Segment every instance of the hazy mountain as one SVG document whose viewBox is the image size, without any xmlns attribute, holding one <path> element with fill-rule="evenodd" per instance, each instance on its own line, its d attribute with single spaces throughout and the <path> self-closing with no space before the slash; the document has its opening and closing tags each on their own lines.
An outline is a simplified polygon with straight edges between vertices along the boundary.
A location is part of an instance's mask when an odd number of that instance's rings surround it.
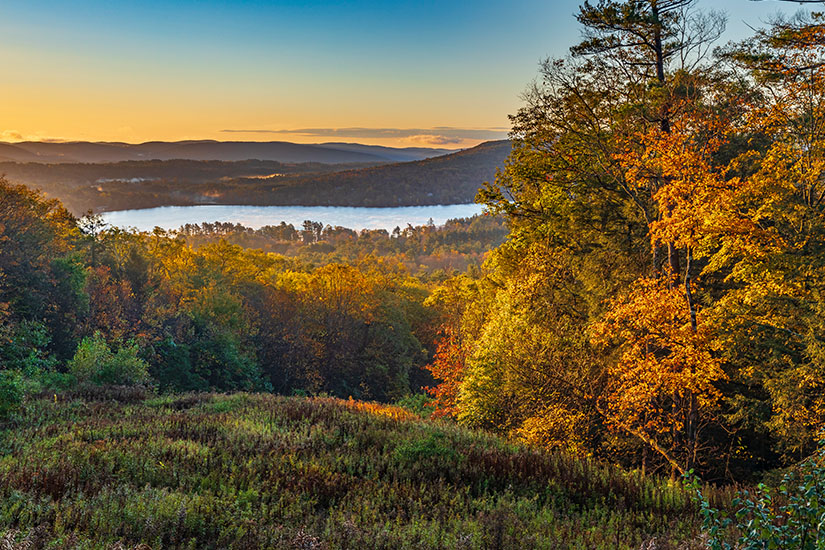
<svg viewBox="0 0 825 550">
<path fill-rule="evenodd" d="M 0 143 L 0 160 L 23 162 L 62 163 L 103 163 L 142 160 L 170 160 L 174 159 L 193 160 L 237 161 L 253 159 L 294 163 L 313 162 L 333 164 L 352 163 L 399 162 L 429 158 L 451 152 L 444 149 L 418 148 L 396 148 L 343 143 L 307 144 L 298 144 L 287 142 L 252 142 L 197 140 L 174 142 L 149 142 L 138 144 L 111 142 L 40 142 Z"/>
<path fill-rule="evenodd" d="M 36 161 L 38 160 L 36 155 L 24 149 L 14 145 L 0 142 L 0 161 L 10 161 L 25 162 Z"/>
<path fill-rule="evenodd" d="M 313 174 L 275 180 L 238 179 L 238 183 L 247 183 L 249 187 L 235 195 L 228 189 L 219 202 L 230 203 L 239 199 L 242 193 L 253 196 L 256 204 L 353 206 L 406 206 L 467 203 L 472 202 L 479 188 L 486 182 L 494 180 L 497 167 L 502 167 L 511 149 L 511 143 L 505 140 L 484 143 L 466 150 L 429 159 L 321 174 Z"/>
<path fill-rule="evenodd" d="M 372 166 L 380 163 L 335 164 L 319 163 L 289 163 L 255 160 L 233 161 L 165 160 L 143 160 L 105 163 L 78 163 L 0 162 L 0 174 L 4 174 L 11 181 L 37 188 L 56 196 L 71 197 L 74 191 L 90 186 L 116 183 L 120 185 L 151 181 L 172 185 L 204 184 L 243 178 L 264 178 L 276 175 L 280 177 L 287 176 L 328 173 Z"/>
</svg>

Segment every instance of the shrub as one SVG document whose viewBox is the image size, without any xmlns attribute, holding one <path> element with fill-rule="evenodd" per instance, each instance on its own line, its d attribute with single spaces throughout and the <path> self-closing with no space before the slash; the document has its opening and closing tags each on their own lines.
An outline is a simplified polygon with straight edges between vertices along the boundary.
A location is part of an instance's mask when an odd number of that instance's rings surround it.
<svg viewBox="0 0 825 550">
<path fill-rule="evenodd" d="M 4 370 L 0 372 L 0 419 L 5 419 L 21 405 L 25 394 L 24 387 L 24 381 L 20 372 L 12 370 Z"/>
<path fill-rule="evenodd" d="M 760 483 L 754 491 L 742 490 L 732 502 L 734 508 L 738 508 L 733 518 L 728 517 L 725 513 L 712 507 L 702 493 L 696 480 L 690 480 L 688 484 L 695 494 L 703 520 L 703 529 L 707 537 L 707 547 L 712 550 L 743 550 L 772 549 L 821 550 L 825 547 L 825 441 L 822 441 L 816 454 L 801 463 L 797 469 L 784 475 L 778 487 L 772 488 Z"/>
<path fill-rule="evenodd" d="M 0 365 L 10 370 L 18 370 L 29 376 L 33 376 L 49 370 L 53 367 L 56 362 L 55 357 L 46 351 L 51 339 L 45 326 L 40 323 L 28 321 L 24 321 L 19 323 L 0 326 Z"/>
<path fill-rule="evenodd" d="M 185 392 L 190 391 L 204 391 L 209 389 L 209 382 L 193 370 L 190 345 L 182 343 L 176 343 L 174 339 L 168 338 L 153 344 L 144 350 L 143 358 L 148 362 L 151 376 L 161 391 Z"/>
<path fill-rule="evenodd" d="M 435 410 L 435 406 L 432 401 L 427 395 L 421 394 L 411 394 L 400 399 L 394 404 L 397 406 L 403 408 L 422 418 L 430 418 Z"/>
<path fill-rule="evenodd" d="M 451 463 L 459 460 L 459 456 L 452 443 L 443 433 L 435 432 L 430 434 L 427 438 L 420 438 L 412 440 L 398 446 L 395 451 L 396 459 L 405 464 L 420 463 L 430 460 L 442 460 L 446 462 Z"/>
<path fill-rule="evenodd" d="M 89 382 L 100 385 L 134 385 L 149 381 L 147 362 L 138 357 L 138 347 L 134 344 L 128 344 L 120 347 L 116 352 L 112 351 L 99 332 L 94 335 L 83 339 L 68 366 L 71 373 L 76 377 L 79 382 Z"/>
</svg>

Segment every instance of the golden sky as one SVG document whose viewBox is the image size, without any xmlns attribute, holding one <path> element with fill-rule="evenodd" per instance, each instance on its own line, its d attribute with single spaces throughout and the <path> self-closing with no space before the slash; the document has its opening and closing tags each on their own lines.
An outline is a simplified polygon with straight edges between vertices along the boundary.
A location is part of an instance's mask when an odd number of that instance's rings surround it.
<svg viewBox="0 0 825 550">
<path fill-rule="evenodd" d="M 535 76 L 541 58 L 563 55 L 579 36 L 573 16 L 579 0 L 435 1 L 351 0 L 347 2 L 280 0 L 180 0 L 175 2 L 110 0 L 104 1 L 6 0 L 0 10 L 0 141 L 45 140 L 136 141 L 197 139 L 316 142 L 343 141 L 399 146 L 465 147 L 490 139 L 506 138 L 508 115 L 519 109 L 521 92 Z M 728 10 L 735 38 L 778 9 L 795 10 L 794 4 L 740 0 L 700 0 L 700 6 Z"/>
</svg>

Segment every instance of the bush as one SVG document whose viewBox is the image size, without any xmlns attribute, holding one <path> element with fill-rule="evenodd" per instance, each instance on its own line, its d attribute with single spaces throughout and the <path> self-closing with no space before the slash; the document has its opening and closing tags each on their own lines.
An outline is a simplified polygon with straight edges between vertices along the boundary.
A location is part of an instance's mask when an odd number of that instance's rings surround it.
<svg viewBox="0 0 825 550">
<path fill-rule="evenodd" d="M 78 382 L 89 382 L 100 385 L 133 385 L 147 382 L 149 379 L 147 362 L 138 357 L 138 347 L 134 344 L 128 344 L 120 347 L 116 352 L 112 351 L 99 332 L 94 335 L 83 339 L 69 365 L 70 372 L 77 378 Z"/>
<path fill-rule="evenodd" d="M 689 487 L 694 490 L 703 520 L 703 529 L 707 537 L 707 547 L 712 550 L 744 550 L 771 549 L 822 550 L 825 546 L 825 441 L 822 441 L 816 454 L 804 461 L 797 469 L 784 475 L 777 488 L 772 488 L 760 483 L 755 491 L 742 490 L 732 502 L 734 508 L 738 508 L 733 519 L 712 507 L 704 497 L 695 478 L 689 482 Z"/>
<path fill-rule="evenodd" d="M 0 326 L 0 365 L 9 370 L 18 370 L 29 376 L 34 376 L 52 369 L 56 362 L 55 358 L 47 350 L 51 339 L 45 326 L 40 323 L 28 321 L 23 321 L 17 324 L 11 324 Z"/>
<path fill-rule="evenodd" d="M 0 419 L 5 419 L 12 413 L 17 410 L 22 403 L 25 394 L 23 378 L 19 371 L 9 370 L 0 371 Z"/>
<path fill-rule="evenodd" d="M 430 418 L 435 409 L 432 399 L 423 394 L 411 394 L 396 401 L 395 405 L 405 409 L 422 418 Z"/>
<path fill-rule="evenodd" d="M 143 358 L 148 362 L 151 376 L 161 391 L 183 392 L 192 391 L 205 391 L 209 389 L 209 382 L 195 372 L 192 367 L 191 350 L 187 344 L 177 343 L 171 337 L 148 346 L 144 351 Z"/>
<path fill-rule="evenodd" d="M 427 438 L 418 438 L 404 443 L 398 446 L 395 451 L 395 456 L 398 461 L 404 464 L 424 463 L 428 461 L 451 463 L 460 460 L 460 456 L 454 448 L 453 443 L 443 434 L 439 432 L 435 432 L 430 434 Z"/>
</svg>

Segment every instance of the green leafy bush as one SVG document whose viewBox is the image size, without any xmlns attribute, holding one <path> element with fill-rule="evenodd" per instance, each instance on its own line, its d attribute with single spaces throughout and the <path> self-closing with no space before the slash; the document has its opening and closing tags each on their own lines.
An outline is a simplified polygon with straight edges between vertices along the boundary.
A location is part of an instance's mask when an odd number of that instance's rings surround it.
<svg viewBox="0 0 825 550">
<path fill-rule="evenodd" d="M 396 401 L 395 405 L 409 411 L 422 418 L 430 418 L 435 408 L 431 398 L 424 394 L 411 394 Z"/>
<path fill-rule="evenodd" d="M 22 404 L 25 393 L 24 388 L 24 381 L 20 372 L 13 370 L 4 370 L 0 372 L 0 419 L 6 418 L 17 409 Z"/>
<path fill-rule="evenodd" d="M 46 351 L 51 339 L 45 326 L 39 322 L 24 321 L 19 323 L 0 326 L 0 365 L 9 370 L 18 370 L 32 376 L 50 370 L 56 363 L 55 357 Z"/>
<path fill-rule="evenodd" d="M 774 549 L 819 550 L 825 549 L 825 441 L 822 441 L 816 454 L 803 462 L 796 470 L 785 474 L 777 487 L 772 488 L 760 483 L 754 491 L 742 490 L 732 502 L 733 508 L 737 509 L 732 519 L 724 512 L 712 507 L 702 493 L 695 478 L 688 483 L 696 496 L 703 522 L 703 530 L 707 537 L 707 547 L 711 550 L 753 550 Z"/>
<path fill-rule="evenodd" d="M 138 347 L 134 344 L 128 344 L 120 347 L 117 351 L 113 352 L 101 334 L 97 333 L 91 337 L 84 338 L 78 347 L 74 356 L 68 364 L 70 372 L 76 377 L 79 382 L 89 382 L 100 385 L 133 385 L 147 382 L 149 379 L 147 363 L 138 356 Z"/>
<path fill-rule="evenodd" d="M 192 354 L 190 346 L 184 343 L 178 343 L 172 338 L 167 338 L 152 345 L 145 349 L 143 357 L 149 365 L 150 375 L 156 381 L 159 390 L 163 392 L 172 391 L 176 392 L 195 391 L 204 391 L 209 389 L 209 382 L 193 370 L 192 359 Z"/>
<path fill-rule="evenodd" d="M 461 458 L 451 444 L 453 443 L 443 434 L 435 431 L 425 438 L 417 438 L 400 445 L 396 448 L 395 453 L 396 458 L 401 462 L 406 464 L 419 463 L 426 461 L 443 461 L 449 463 L 457 461 Z"/>
<path fill-rule="evenodd" d="M 55 372 L 57 360 L 49 350 L 51 336 L 46 326 L 39 322 L 24 320 L 19 322 L 10 322 L 0 325 L 0 418 L 5 418 L 20 407 L 26 396 L 36 395 L 46 389 L 62 389 L 72 376 Z"/>
</svg>

